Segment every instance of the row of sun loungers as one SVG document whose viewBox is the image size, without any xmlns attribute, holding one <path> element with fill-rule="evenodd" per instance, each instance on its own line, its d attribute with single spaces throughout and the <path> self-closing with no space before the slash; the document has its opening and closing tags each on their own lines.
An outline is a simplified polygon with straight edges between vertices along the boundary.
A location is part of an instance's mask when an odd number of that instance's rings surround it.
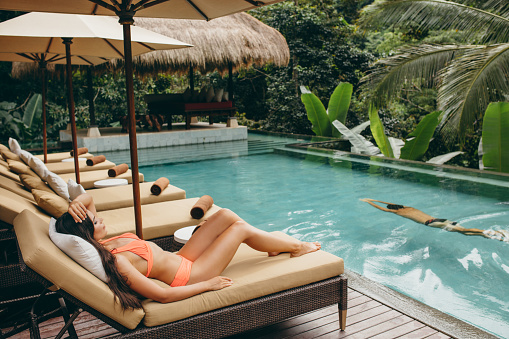
<svg viewBox="0 0 509 339">
<path fill-rule="evenodd" d="M 114 301 L 113 295 L 105 283 L 90 273 L 61 251 L 51 240 L 48 233 L 49 220 L 66 210 L 69 201 L 56 194 L 46 182 L 18 164 L 12 163 L 17 159 L 9 159 L 8 147 L 0 145 L 0 213 L 1 224 L 11 232 L 13 227 L 19 250 L 19 274 L 39 282 L 59 295 L 68 305 L 73 315 L 65 314 L 69 333 L 73 333 L 72 321 L 82 310 L 86 310 L 121 332 L 124 337 L 181 338 L 223 337 L 260 327 L 333 304 L 338 304 L 341 330 L 346 324 L 347 281 L 344 275 L 344 264 L 342 259 L 320 250 L 301 257 L 290 259 L 288 253 L 271 257 L 242 245 L 223 274 L 233 279 L 236 284 L 226 289 L 204 293 L 181 301 L 165 304 L 146 299 L 141 309 L 122 311 Z M 140 173 L 140 183 L 144 238 L 155 242 L 165 249 L 169 248 L 174 232 L 183 227 L 197 224 L 219 210 L 219 206 L 213 205 L 201 219 L 193 219 L 189 212 L 199 198 L 187 198 L 185 191 L 170 184 L 157 196 L 150 193 L 151 182 L 143 182 L 144 176 Z M 135 231 L 131 185 L 95 189 L 93 183 L 106 177 L 106 166 L 101 169 L 82 171 L 81 178 L 82 187 L 94 198 L 96 206 L 108 229 L 108 237 Z M 47 156 L 54 162 L 45 165 L 60 172 L 68 165 L 62 159 L 69 158 L 69 152 Z M 74 178 L 74 173 L 62 173 L 58 176 L 66 181 Z M 32 317 L 31 332 L 38 332 L 37 317 Z M 25 175 L 11 171 L 17 166 L 17 171 L 26 171 Z M 14 283 L 0 288 L 14 287 Z M 116 165 L 108 161 L 108 166 Z M 34 176 L 29 180 L 26 175 Z"/>
</svg>

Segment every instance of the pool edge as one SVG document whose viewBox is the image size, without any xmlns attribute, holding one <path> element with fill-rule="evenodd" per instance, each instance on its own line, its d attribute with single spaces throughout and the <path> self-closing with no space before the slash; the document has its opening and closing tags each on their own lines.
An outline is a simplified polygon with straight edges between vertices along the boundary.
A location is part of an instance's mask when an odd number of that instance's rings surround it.
<svg viewBox="0 0 509 339">
<path fill-rule="evenodd" d="M 429 326 L 454 338 L 468 338 L 485 339 L 501 338 L 477 327 L 422 303 L 414 299 L 354 272 L 349 270 L 344 270 L 348 280 L 348 287 L 375 300 Z"/>
</svg>

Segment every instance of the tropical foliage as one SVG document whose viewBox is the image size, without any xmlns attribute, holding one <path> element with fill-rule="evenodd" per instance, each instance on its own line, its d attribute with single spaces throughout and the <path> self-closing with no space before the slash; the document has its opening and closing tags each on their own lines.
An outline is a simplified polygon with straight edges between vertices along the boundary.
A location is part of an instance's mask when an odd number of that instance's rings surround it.
<svg viewBox="0 0 509 339">
<path fill-rule="evenodd" d="M 332 128 L 332 122 L 338 120 L 345 124 L 347 113 L 350 105 L 353 87 L 350 83 L 340 83 L 336 88 L 330 98 L 327 111 L 318 97 L 305 87 L 301 85 L 301 99 L 305 106 L 308 118 L 312 125 L 312 130 L 317 136 L 334 137 L 339 138 L 341 135 L 338 130 Z"/>
<path fill-rule="evenodd" d="M 400 93 L 400 89 L 409 83 L 422 84 L 433 84 L 438 88 L 437 99 L 437 107 L 444 112 L 441 124 L 441 130 L 449 142 L 458 139 L 464 143 L 466 133 L 482 115 L 490 102 L 502 99 L 509 94 L 509 84 L 506 77 L 509 72 L 509 6 L 506 0 L 491 0 L 483 1 L 461 0 L 454 1 L 438 0 L 380 0 L 364 8 L 358 24 L 364 29 L 376 30 L 381 27 L 416 27 L 418 31 L 437 30 L 456 30 L 461 32 L 463 44 L 450 45 L 426 44 L 402 48 L 396 55 L 378 61 L 369 75 L 365 78 L 365 82 L 370 88 L 370 93 L 377 104 L 386 102 Z"/>
<path fill-rule="evenodd" d="M 32 126 L 39 122 L 42 112 L 42 100 L 40 94 L 34 94 L 25 101 L 21 106 L 17 107 L 16 103 L 10 102 L 0 102 L 0 134 L 14 136 L 19 139 L 25 139 L 25 137 L 33 137 L 31 132 Z"/>
<path fill-rule="evenodd" d="M 509 173 L 509 102 L 499 102 L 495 103 L 490 103 L 484 115 L 482 138 L 482 145 L 483 153 L 482 160 L 484 168 L 485 169 L 501 172 Z"/>
</svg>

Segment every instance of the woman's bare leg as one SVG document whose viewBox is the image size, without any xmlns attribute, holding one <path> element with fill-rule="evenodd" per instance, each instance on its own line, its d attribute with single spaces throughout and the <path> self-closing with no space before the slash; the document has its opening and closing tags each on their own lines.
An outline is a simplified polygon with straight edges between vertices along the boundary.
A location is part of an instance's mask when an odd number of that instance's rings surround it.
<svg viewBox="0 0 509 339">
<path fill-rule="evenodd" d="M 221 209 L 206 220 L 196 232 L 192 236 L 184 246 L 177 253 L 192 261 L 195 261 L 217 238 L 221 234 L 228 228 L 237 221 L 243 221 L 240 217 L 229 209 Z"/>
<path fill-rule="evenodd" d="M 230 262 L 241 243 L 245 243 L 254 249 L 263 252 L 290 252 L 292 256 L 298 256 L 318 250 L 322 247 L 319 243 L 310 243 L 302 242 L 294 238 L 280 237 L 258 229 L 250 225 L 244 221 L 237 221 L 218 236 L 202 254 L 194 261 L 191 273 L 190 284 L 206 280 L 219 275 L 226 267 Z"/>
</svg>

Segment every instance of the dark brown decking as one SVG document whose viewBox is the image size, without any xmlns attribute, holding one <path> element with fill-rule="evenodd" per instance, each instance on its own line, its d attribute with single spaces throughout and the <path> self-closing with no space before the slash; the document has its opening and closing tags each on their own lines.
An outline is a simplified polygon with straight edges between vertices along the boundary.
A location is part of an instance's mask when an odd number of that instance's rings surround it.
<svg viewBox="0 0 509 339">
<path fill-rule="evenodd" d="M 326 338 L 400 338 L 451 338 L 444 334 L 365 295 L 350 288 L 348 288 L 348 301 L 347 326 L 345 331 L 339 331 L 339 325 L 337 305 L 330 306 L 319 310 L 288 319 L 279 323 L 256 330 L 229 337 L 231 339 L 238 339 L 261 338 L 265 339 L 276 338 L 300 338 L 304 339 L 317 337 Z M 119 334 L 116 330 L 84 311 L 74 322 L 79 338 L 105 338 Z M 63 324 L 63 319 L 59 317 L 48 320 L 40 325 L 41 338 L 55 338 Z M 11 338 L 30 338 L 29 331 L 27 330 Z"/>
</svg>

